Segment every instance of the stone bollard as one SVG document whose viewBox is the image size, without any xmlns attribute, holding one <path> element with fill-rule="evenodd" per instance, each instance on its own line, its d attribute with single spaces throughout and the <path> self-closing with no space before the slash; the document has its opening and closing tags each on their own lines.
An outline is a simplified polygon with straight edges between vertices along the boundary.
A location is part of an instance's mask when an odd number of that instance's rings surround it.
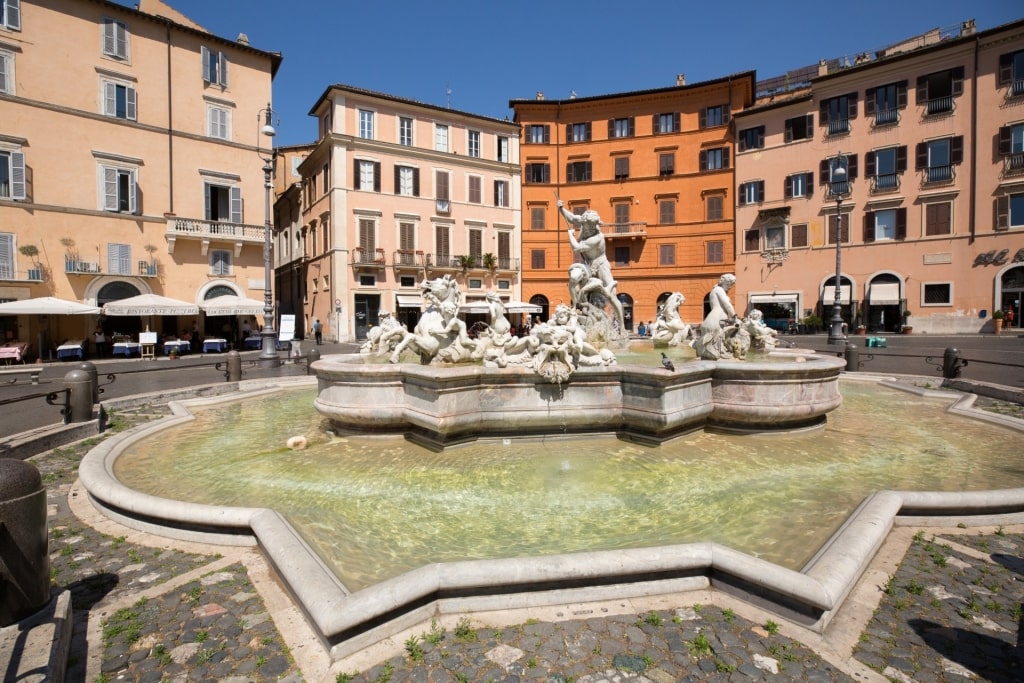
<svg viewBox="0 0 1024 683">
<path fill-rule="evenodd" d="M 846 369 L 847 372 L 859 371 L 859 350 L 854 344 L 847 343 L 845 351 Z"/>
<path fill-rule="evenodd" d="M 242 377 L 241 362 L 241 354 L 236 350 L 231 350 L 226 355 L 226 376 L 228 382 L 235 382 L 240 381 Z"/>
<path fill-rule="evenodd" d="M 0 627 L 10 626 L 42 609 L 51 600 L 47 527 L 47 508 L 46 491 L 37 468 L 29 462 L 11 458 L 0 458 Z"/>
<path fill-rule="evenodd" d="M 93 415 L 94 395 L 92 379 L 86 371 L 79 369 L 70 371 L 64 375 L 64 384 L 66 389 L 70 389 L 70 414 L 67 421 L 71 423 L 91 421 Z"/>
<path fill-rule="evenodd" d="M 309 350 L 307 357 L 307 375 L 315 374 L 312 368 L 313 363 L 320 359 L 320 354 L 318 350 L 314 347 Z"/>
<path fill-rule="evenodd" d="M 943 361 L 943 377 L 946 379 L 953 379 L 961 377 L 961 368 L 967 366 L 968 362 L 960 357 L 960 352 L 957 348 L 951 347 L 947 347 L 944 352 Z"/>
<path fill-rule="evenodd" d="M 302 357 L 301 342 L 300 340 L 290 340 L 290 358 L 293 363 L 296 363 L 300 361 Z"/>
<path fill-rule="evenodd" d="M 98 374 L 96 366 L 92 363 L 88 361 L 83 361 L 78 366 L 79 369 L 89 374 L 92 387 L 92 399 L 94 404 L 99 402 L 99 395 Z"/>
</svg>

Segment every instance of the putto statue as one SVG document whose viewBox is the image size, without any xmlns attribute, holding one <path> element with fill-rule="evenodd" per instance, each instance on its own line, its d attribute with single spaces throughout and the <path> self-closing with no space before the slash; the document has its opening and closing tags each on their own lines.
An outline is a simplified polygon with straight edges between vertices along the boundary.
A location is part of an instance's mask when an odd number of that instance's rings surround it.
<svg viewBox="0 0 1024 683">
<path fill-rule="evenodd" d="M 693 338 L 693 334 L 691 326 L 683 321 L 677 309 L 686 301 L 681 292 L 673 292 L 659 308 L 656 319 L 650 326 L 650 335 L 655 347 L 674 347 L 683 344 L 689 344 Z"/>
<path fill-rule="evenodd" d="M 765 324 L 763 320 L 763 312 L 758 309 L 753 309 L 749 314 L 746 321 L 746 327 L 751 339 L 751 345 L 755 350 L 764 351 L 770 351 L 775 349 L 778 343 L 778 332 Z"/>
<path fill-rule="evenodd" d="M 406 327 L 397 320 L 389 311 L 381 310 L 378 315 L 379 319 L 379 324 L 368 331 L 366 340 L 360 348 L 360 353 L 367 354 L 381 354 L 393 351 L 396 346 L 408 333 Z"/>
<path fill-rule="evenodd" d="M 575 305 L 580 306 L 584 301 L 594 307 L 603 310 L 606 305 L 611 307 L 614 315 L 612 333 L 607 338 L 617 339 L 625 334 L 624 315 L 622 305 L 617 296 L 617 282 L 613 277 L 611 267 L 607 257 L 605 237 L 600 231 L 601 219 L 596 211 L 589 209 L 581 215 L 576 215 L 565 209 L 563 201 L 557 198 L 557 207 L 569 225 L 568 236 L 569 243 L 573 251 L 581 255 L 586 271 L 585 275 L 570 271 L 570 291 Z M 577 225 L 579 229 L 578 239 L 576 232 Z"/>
<path fill-rule="evenodd" d="M 461 302 L 461 291 L 457 281 L 450 273 L 438 278 L 421 283 L 421 295 L 427 304 L 412 334 L 406 331 L 395 347 L 389 359 L 391 363 L 398 363 L 403 350 L 410 349 L 418 353 L 423 364 L 428 364 L 436 359 L 447 362 L 467 361 L 476 347 L 476 343 L 468 337 L 465 322 L 456 316 Z"/>
</svg>

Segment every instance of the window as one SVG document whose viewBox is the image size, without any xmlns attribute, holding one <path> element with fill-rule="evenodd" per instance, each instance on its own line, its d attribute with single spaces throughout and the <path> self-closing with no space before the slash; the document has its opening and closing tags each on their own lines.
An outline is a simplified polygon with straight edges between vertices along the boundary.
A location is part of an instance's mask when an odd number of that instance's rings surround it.
<svg viewBox="0 0 1024 683">
<path fill-rule="evenodd" d="M 724 169 L 729 167 L 729 149 L 724 147 L 701 150 L 699 157 L 701 171 L 707 171 Z"/>
<path fill-rule="evenodd" d="M 372 161 L 356 159 L 354 162 L 356 180 L 354 189 L 359 190 L 380 192 L 381 186 L 381 163 Z"/>
<path fill-rule="evenodd" d="M 828 244 L 832 245 L 836 245 L 837 225 L 837 217 L 833 214 L 828 214 Z M 850 214 L 843 214 L 841 218 L 842 227 L 841 232 L 841 239 L 844 244 L 850 242 Z"/>
<path fill-rule="evenodd" d="M 918 143 L 916 151 L 916 166 L 918 170 L 924 172 L 924 183 L 939 183 L 951 181 L 955 178 L 954 167 L 963 161 L 963 136 L 955 136 Z"/>
<path fill-rule="evenodd" d="M 368 218 L 358 218 L 358 233 L 359 261 L 363 263 L 371 263 L 376 261 L 376 220 Z"/>
<path fill-rule="evenodd" d="M 0 0 L 0 26 L 12 30 L 20 30 L 20 0 Z"/>
<path fill-rule="evenodd" d="M 742 183 L 739 187 L 739 195 L 740 203 L 745 205 L 756 204 L 762 202 L 764 198 L 764 180 Z"/>
<path fill-rule="evenodd" d="M 230 276 L 232 273 L 232 252 L 228 250 L 210 249 L 210 275 L 217 276 Z"/>
<path fill-rule="evenodd" d="M 953 300 L 952 295 L 952 283 L 923 283 L 922 301 L 922 305 L 952 305 Z"/>
<path fill-rule="evenodd" d="M 706 243 L 706 263 L 711 264 L 724 263 L 724 243 L 721 241 L 710 241 Z"/>
<path fill-rule="evenodd" d="M 813 194 L 813 175 L 810 173 L 798 173 L 786 177 L 784 185 L 784 195 L 786 199 L 809 197 Z"/>
<path fill-rule="evenodd" d="M 548 125 L 542 125 L 535 124 L 527 126 L 526 137 L 527 142 L 534 144 L 548 144 L 550 140 L 550 129 Z"/>
<path fill-rule="evenodd" d="M 723 213 L 724 197 L 716 195 L 707 197 L 706 204 L 706 221 L 717 221 L 723 219 Z"/>
<path fill-rule="evenodd" d="M 12 233 L 0 233 L 0 279 L 7 280 L 15 279 L 16 275 L 15 246 L 15 235 Z"/>
<path fill-rule="evenodd" d="M 889 209 L 877 211 L 867 211 L 864 215 L 864 231 L 863 238 L 865 243 L 888 240 L 906 240 L 906 208 L 901 207 L 896 209 Z"/>
<path fill-rule="evenodd" d="M 567 128 L 567 138 L 569 142 L 585 142 L 591 140 L 591 122 L 569 124 Z"/>
<path fill-rule="evenodd" d="M 760 149 L 764 147 L 765 125 L 744 129 L 739 132 L 739 151 L 744 151 L 752 149 Z"/>
<path fill-rule="evenodd" d="M 481 156 L 481 135 L 479 131 L 473 131 L 468 131 L 467 148 L 467 154 L 469 157 L 478 158 Z"/>
<path fill-rule="evenodd" d="M 674 266 L 676 263 L 675 257 L 676 253 L 676 249 L 674 244 L 663 244 L 659 246 L 658 252 L 659 260 L 659 266 Z"/>
<path fill-rule="evenodd" d="M 1024 94 L 1024 50 L 1000 55 L 999 62 L 998 85 L 1003 88 L 1008 86 L 1007 97 L 1015 97 Z"/>
<path fill-rule="evenodd" d="M 420 196 L 419 181 L 419 169 L 406 166 L 395 166 L 395 193 L 399 195 L 408 196 Z"/>
<path fill-rule="evenodd" d="M 699 119 L 699 124 L 701 129 L 723 126 L 728 124 L 730 120 L 730 113 L 727 105 L 718 105 L 705 108 L 700 110 Z"/>
<path fill-rule="evenodd" d="M 627 226 L 630 222 L 630 203 L 626 202 L 620 202 L 613 205 L 614 213 L 614 222 L 616 226 Z"/>
<path fill-rule="evenodd" d="M 616 181 L 629 178 L 630 166 L 630 161 L 629 157 L 623 156 L 614 158 L 614 172 Z"/>
<path fill-rule="evenodd" d="M 569 162 L 566 166 L 566 183 L 591 181 L 591 175 L 592 165 L 590 161 L 581 161 L 577 162 Z"/>
<path fill-rule="evenodd" d="M 482 247 L 483 235 L 483 230 L 474 228 L 468 231 L 469 250 L 469 254 L 474 257 L 476 263 L 479 265 L 483 251 Z"/>
<path fill-rule="evenodd" d="M 935 236 L 948 235 L 952 234 L 951 224 L 952 208 L 952 203 L 947 201 L 926 204 L 924 208 L 925 224 L 925 236 Z"/>
<path fill-rule="evenodd" d="M 442 265 L 447 265 L 450 261 L 451 257 L 450 242 L 450 227 L 442 225 L 437 225 L 435 229 L 435 248 L 437 264 Z"/>
<path fill-rule="evenodd" d="M 545 267 L 545 251 L 541 249 L 533 249 L 531 252 L 531 268 L 535 270 L 543 270 Z"/>
<path fill-rule="evenodd" d="M 121 60 L 127 60 L 129 56 L 129 36 L 127 27 L 125 23 L 109 18 L 104 18 L 102 30 L 102 50 L 104 55 L 110 57 Z"/>
<path fill-rule="evenodd" d="M 813 113 L 785 120 L 784 137 L 784 142 L 792 142 L 805 139 L 811 139 L 813 136 Z"/>
<path fill-rule="evenodd" d="M 546 229 L 546 210 L 542 207 L 530 207 L 530 224 L 531 230 L 542 230 Z"/>
<path fill-rule="evenodd" d="M 230 110 L 218 106 L 207 104 L 208 136 L 224 140 L 230 140 L 231 136 L 231 132 L 230 128 L 231 118 Z"/>
<path fill-rule="evenodd" d="M 399 117 L 399 144 L 403 146 L 413 146 L 413 119 L 408 117 Z"/>
<path fill-rule="evenodd" d="M 136 97 L 136 91 L 134 87 L 125 83 L 101 79 L 103 98 L 103 115 L 128 120 L 136 120 L 137 116 Z"/>
<path fill-rule="evenodd" d="M 866 174 L 872 183 L 872 191 L 881 191 L 898 189 L 900 185 L 900 174 L 906 170 L 907 160 L 907 146 L 900 146 L 867 152 L 865 158 Z"/>
<path fill-rule="evenodd" d="M 659 176 L 672 176 L 675 171 L 675 154 L 671 152 L 667 153 L 663 153 L 659 154 Z"/>
<path fill-rule="evenodd" d="M 997 198 L 996 203 L 996 230 L 1006 230 L 1012 228 L 1020 228 L 1024 227 L 1024 193 L 1015 193 L 1017 194 L 1003 195 Z"/>
<path fill-rule="evenodd" d="M 873 126 L 879 126 L 897 123 L 899 119 L 899 111 L 907 106 L 907 80 L 874 88 L 868 88 L 865 93 L 865 116 L 873 117 Z"/>
<path fill-rule="evenodd" d="M 827 126 L 827 135 L 833 135 L 850 132 L 850 121 L 856 118 L 857 112 L 858 96 L 856 92 L 821 100 L 820 105 L 819 116 L 821 125 Z"/>
<path fill-rule="evenodd" d="M 608 123 L 608 139 L 633 137 L 635 134 L 635 120 L 632 116 L 626 118 L 610 119 Z"/>
<path fill-rule="evenodd" d="M 204 185 L 205 219 L 209 221 L 238 223 L 242 223 L 242 210 L 241 187 L 229 186 L 208 182 Z"/>
<path fill-rule="evenodd" d="M 449 126 L 442 124 L 435 124 L 435 151 L 445 152 L 449 151 Z"/>
<path fill-rule="evenodd" d="M 112 212 L 137 214 L 137 193 L 136 170 L 106 166 L 101 166 L 102 200 L 102 210 Z"/>
<path fill-rule="evenodd" d="M 108 243 L 107 265 L 108 273 L 114 275 L 132 275 L 131 266 L 131 246 L 127 244 Z"/>
<path fill-rule="evenodd" d="M 482 180 L 481 176 L 471 175 L 467 177 L 468 183 L 468 202 L 475 204 L 480 204 L 483 202 L 482 193 Z"/>
<path fill-rule="evenodd" d="M 511 255 L 512 233 L 509 231 L 497 231 L 497 251 L 498 267 L 504 269 L 512 268 Z"/>
<path fill-rule="evenodd" d="M 999 153 L 1004 159 L 1004 173 L 1015 173 L 1024 170 L 1024 124 L 1011 125 L 999 128 Z"/>
<path fill-rule="evenodd" d="M 361 139 L 372 140 L 374 139 L 374 111 L 360 109 L 358 112 L 359 122 L 359 136 Z"/>
<path fill-rule="evenodd" d="M 435 173 L 435 199 L 447 202 L 450 200 L 450 175 L 447 171 L 437 170 Z"/>
<path fill-rule="evenodd" d="M 13 52 L 0 49 L 0 93 L 15 95 L 15 58 Z"/>
<path fill-rule="evenodd" d="M 21 151 L 12 151 L 0 150 L 0 199 L 19 200 L 26 200 L 25 162 L 24 155 Z"/>
<path fill-rule="evenodd" d="M 510 206 L 510 185 L 509 181 L 501 180 L 494 180 L 494 205 L 498 207 L 504 207 L 506 208 Z"/>
<path fill-rule="evenodd" d="M 952 112 L 954 108 L 954 98 L 962 94 L 964 75 L 964 66 L 937 72 L 919 77 L 917 81 L 916 94 L 917 104 L 925 106 L 925 114 L 929 115 Z"/>
<path fill-rule="evenodd" d="M 824 159 L 820 162 L 819 171 L 819 184 L 826 187 L 829 198 L 835 198 L 836 194 L 843 195 L 851 193 L 852 181 L 858 177 L 858 155 L 854 154 L 841 157 L 833 157 Z M 845 179 L 835 171 L 842 166 L 845 159 Z"/>
<path fill-rule="evenodd" d="M 680 131 L 680 114 L 677 112 L 673 113 L 656 114 L 653 118 L 653 133 L 658 134 L 671 133 Z"/>
<path fill-rule="evenodd" d="M 497 136 L 497 161 L 506 163 L 510 162 L 510 141 L 508 137 L 504 136 Z"/>
<path fill-rule="evenodd" d="M 791 248 L 805 248 L 809 245 L 808 238 L 808 224 L 793 224 L 790 229 L 791 241 Z"/>
<path fill-rule="evenodd" d="M 324 195 L 328 194 L 331 189 L 331 166 L 329 162 L 323 165 L 321 173 L 322 183 L 322 191 Z M 325 230 L 325 235 L 327 234 Z"/>
<path fill-rule="evenodd" d="M 226 53 L 212 51 L 204 46 L 201 48 L 202 70 L 202 75 L 204 82 L 209 84 L 218 85 L 225 88 L 228 87 L 228 59 Z"/>
<path fill-rule="evenodd" d="M 658 200 L 659 214 L 659 222 L 663 225 L 672 224 L 676 222 L 675 212 L 676 206 L 676 201 L 673 197 L 672 199 L 662 199 Z"/>
<path fill-rule="evenodd" d="M 743 248 L 744 252 L 756 252 L 760 251 L 760 229 L 749 229 L 744 231 L 744 246 Z"/>
<path fill-rule="evenodd" d="M 630 262 L 630 246 L 616 246 L 614 249 L 614 265 L 620 267 L 628 267 Z"/>
</svg>

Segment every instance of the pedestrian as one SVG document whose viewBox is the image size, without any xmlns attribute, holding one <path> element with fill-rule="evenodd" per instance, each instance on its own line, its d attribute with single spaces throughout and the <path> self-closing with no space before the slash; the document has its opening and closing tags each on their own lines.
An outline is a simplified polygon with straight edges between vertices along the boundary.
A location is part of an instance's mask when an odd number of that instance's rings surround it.
<svg viewBox="0 0 1024 683">
<path fill-rule="evenodd" d="M 1004 317 L 1004 326 L 1008 328 L 1012 327 L 1014 320 L 1015 316 L 1015 312 L 1014 307 L 1011 306 L 1006 309 Z"/>
<path fill-rule="evenodd" d="M 322 345 L 322 324 L 317 317 L 314 321 L 312 328 L 315 339 L 317 345 Z"/>
</svg>

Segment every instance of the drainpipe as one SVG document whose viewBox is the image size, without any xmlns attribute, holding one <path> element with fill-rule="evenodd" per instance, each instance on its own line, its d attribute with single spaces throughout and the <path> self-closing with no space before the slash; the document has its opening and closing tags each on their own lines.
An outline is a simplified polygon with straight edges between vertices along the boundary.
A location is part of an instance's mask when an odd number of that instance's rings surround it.
<svg viewBox="0 0 1024 683">
<path fill-rule="evenodd" d="M 974 50 L 974 66 L 972 82 L 971 121 L 970 147 L 971 169 L 969 185 L 969 244 L 974 244 L 976 237 L 976 220 L 975 216 L 976 208 L 977 164 L 977 116 L 978 78 L 980 40 L 976 32 Z"/>
<path fill-rule="evenodd" d="M 554 133 L 556 144 L 556 163 L 555 174 L 556 196 L 560 197 L 560 143 L 558 139 L 560 126 L 560 101 L 556 103 L 555 129 Z M 561 270 L 561 263 L 560 259 L 561 253 L 561 236 L 562 216 L 559 208 L 558 213 L 556 236 L 556 267 Z"/>
<path fill-rule="evenodd" d="M 167 57 L 167 127 L 168 149 L 168 180 L 169 184 L 168 213 L 174 213 L 174 178 L 173 129 L 172 106 L 173 108 L 172 85 L 171 50 L 171 34 L 170 27 L 166 26 L 166 33 Z"/>
</svg>

